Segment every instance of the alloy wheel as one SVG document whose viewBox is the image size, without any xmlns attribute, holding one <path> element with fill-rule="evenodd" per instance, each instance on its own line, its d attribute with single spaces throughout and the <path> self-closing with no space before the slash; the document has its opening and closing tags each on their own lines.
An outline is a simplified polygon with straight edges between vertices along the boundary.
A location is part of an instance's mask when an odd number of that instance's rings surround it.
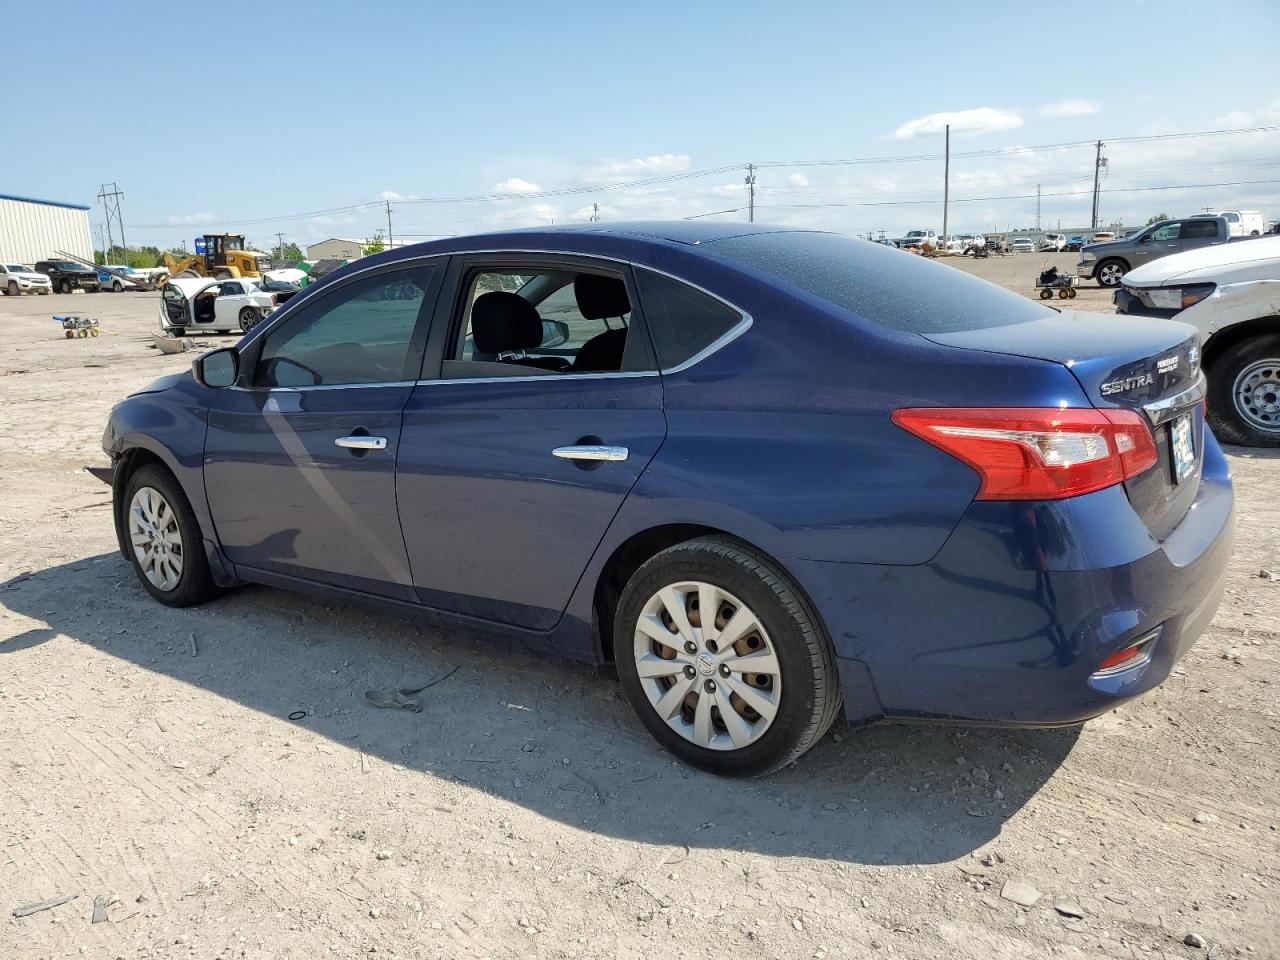
<svg viewBox="0 0 1280 960">
<path fill-rule="evenodd" d="M 147 580 L 160 591 L 168 592 L 174 590 L 181 580 L 184 556 L 182 537 L 177 514 L 162 494 L 153 487 L 143 486 L 138 489 L 132 499 L 129 510 L 129 534 L 136 562 Z"/>
<path fill-rule="evenodd" d="M 1119 284 L 1121 279 L 1126 272 L 1123 268 L 1116 264 L 1106 264 L 1099 270 L 1099 280 L 1105 286 L 1115 286 Z"/>
<path fill-rule="evenodd" d="M 1233 398 L 1237 413 L 1247 424 L 1256 429 L 1271 433 L 1280 432 L 1280 358 L 1265 358 L 1248 365 L 1237 375 L 1233 388 Z"/>
<path fill-rule="evenodd" d="M 775 649 L 759 617 L 737 597 L 710 583 L 687 580 L 662 588 L 647 601 L 637 621 L 633 647 L 636 668 L 643 689 L 653 709 L 670 728 L 695 745 L 710 750 L 737 750 L 756 742 L 768 730 L 777 714 L 782 690 L 781 670 Z"/>
</svg>

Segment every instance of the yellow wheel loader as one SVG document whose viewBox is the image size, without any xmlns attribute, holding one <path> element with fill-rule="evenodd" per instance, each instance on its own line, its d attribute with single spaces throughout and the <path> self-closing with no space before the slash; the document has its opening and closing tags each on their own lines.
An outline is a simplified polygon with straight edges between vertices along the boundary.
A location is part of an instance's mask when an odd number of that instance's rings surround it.
<svg viewBox="0 0 1280 960">
<path fill-rule="evenodd" d="M 229 279 L 237 277 L 259 277 L 270 268 L 270 260 L 267 254 L 245 248 L 245 239 L 243 235 L 225 234 L 206 234 L 197 244 L 197 253 L 176 260 L 168 251 L 164 255 L 164 261 L 170 277 L 212 277 L 218 279 Z"/>
</svg>

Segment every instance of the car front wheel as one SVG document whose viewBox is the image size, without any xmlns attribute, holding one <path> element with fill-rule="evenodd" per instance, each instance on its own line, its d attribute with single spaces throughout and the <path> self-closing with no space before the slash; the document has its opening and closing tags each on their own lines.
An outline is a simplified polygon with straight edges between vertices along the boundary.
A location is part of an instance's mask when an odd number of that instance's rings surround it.
<svg viewBox="0 0 1280 960">
<path fill-rule="evenodd" d="M 837 716 L 841 701 L 833 651 L 814 611 L 782 571 L 746 545 L 726 538 L 704 538 L 678 544 L 652 557 L 633 575 L 623 591 L 614 620 L 615 659 L 624 690 L 643 724 L 659 742 L 684 762 L 721 775 L 748 776 L 770 773 L 800 756 L 823 736 Z"/>
<path fill-rule="evenodd" d="M 1124 263 L 1118 260 L 1107 260 L 1099 264 L 1096 270 L 1095 275 L 1100 285 L 1104 287 L 1113 288 L 1119 285 L 1123 277 L 1127 272 L 1127 268 Z"/>
<path fill-rule="evenodd" d="M 131 563 L 142 585 L 153 598 L 168 606 L 181 607 L 203 602 L 217 593 L 204 550 L 198 521 L 182 489 L 169 471 L 158 464 L 148 464 L 135 471 L 128 480 L 123 496 L 123 522 L 128 543 Z"/>
</svg>

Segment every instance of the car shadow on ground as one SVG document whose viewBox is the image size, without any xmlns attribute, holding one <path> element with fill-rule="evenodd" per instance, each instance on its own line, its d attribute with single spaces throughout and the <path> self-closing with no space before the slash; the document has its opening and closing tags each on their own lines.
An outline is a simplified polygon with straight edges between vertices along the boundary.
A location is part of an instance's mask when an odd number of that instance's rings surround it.
<svg viewBox="0 0 1280 960">
<path fill-rule="evenodd" d="M 463 783 L 556 820 L 606 836 L 655 844 L 723 849 L 871 864 L 927 864 L 953 860 L 987 845 L 1068 757 L 1080 728 L 1035 731 L 896 725 L 851 728 L 841 723 L 798 763 L 766 779 L 730 782 L 678 765 L 646 735 L 609 672 L 516 649 L 483 638 L 422 627 L 356 606 L 329 603 L 265 588 L 244 587 L 202 607 L 171 611 L 149 599 L 122 558 L 109 554 L 23 574 L 0 585 L 0 604 L 38 622 L 14 638 L 0 641 L 0 670 L 9 673 L 5 658 L 63 635 L 142 669 L 179 680 L 289 724 L 288 716 L 306 713 L 295 725 L 417 774 Z M 412 688 L 446 677 L 421 693 L 423 712 L 373 708 L 364 693 Z"/>
</svg>

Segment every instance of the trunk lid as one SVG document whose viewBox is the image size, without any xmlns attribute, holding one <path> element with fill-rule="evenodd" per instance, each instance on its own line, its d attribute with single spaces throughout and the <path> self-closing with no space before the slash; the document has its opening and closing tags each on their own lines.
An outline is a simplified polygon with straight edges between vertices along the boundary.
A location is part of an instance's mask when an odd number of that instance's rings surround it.
<svg viewBox="0 0 1280 960">
<path fill-rule="evenodd" d="M 1130 502 L 1158 540 L 1164 540 L 1178 524 L 1196 497 L 1201 471 L 1204 430 L 1201 402 L 1204 392 L 1198 331 L 1189 325 L 1166 320 L 1098 314 L 1063 312 L 1027 323 L 951 333 L 929 333 L 926 338 L 943 345 L 1062 363 L 1071 371 L 1095 407 L 1132 409 L 1143 415 L 1152 431 L 1159 457 L 1157 465 L 1124 483 Z"/>
</svg>

